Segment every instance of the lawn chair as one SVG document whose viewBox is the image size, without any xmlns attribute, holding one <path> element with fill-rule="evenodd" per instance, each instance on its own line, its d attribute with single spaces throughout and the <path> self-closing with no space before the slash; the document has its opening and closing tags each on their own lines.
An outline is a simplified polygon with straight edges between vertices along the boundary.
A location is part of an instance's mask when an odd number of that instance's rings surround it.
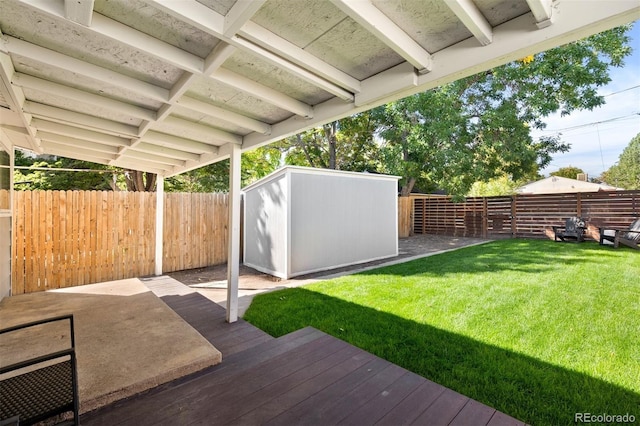
<svg viewBox="0 0 640 426">
<path fill-rule="evenodd" d="M 584 235 L 586 227 L 585 222 L 582 218 L 578 217 L 571 217 L 566 219 L 565 226 L 553 226 L 554 238 L 555 241 L 571 241 L 580 242 L 584 241 Z"/>
<path fill-rule="evenodd" d="M 613 242 L 614 248 L 619 248 L 619 243 L 635 249 L 640 249 L 639 245 L 640 243 L 640 218 L 632 222 L 628 229 L 617 229 L 601 227 L 599 228 L 600 236 L 600 244 L 603 245 L 605 241 Z M 607 231 L 613 232 L 613 235 L 607 235 Z"/>
<path fill-rule="evenodd" d="M 13 425 L 31 425 L 46 420 L 63 421 L 59 424 L 79 425 L 79 404 L 73 321 L 73 315 L 65 315 L 20 325 L 0 330 L 0 336 L 48 323 L 69 320 L 69 348 L 29 359 L 7 366 L 0 368 L 0 424 Z M 58 416 L 67 413 L 72 413 L 73 417 L 69 419 Z"/>
</svg>

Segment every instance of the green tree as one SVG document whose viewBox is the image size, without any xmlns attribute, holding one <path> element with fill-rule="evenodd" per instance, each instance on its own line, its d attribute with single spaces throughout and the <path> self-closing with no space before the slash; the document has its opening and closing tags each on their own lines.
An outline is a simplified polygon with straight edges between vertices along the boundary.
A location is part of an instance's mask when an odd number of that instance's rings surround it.
<svg viewBox="0 0 640 426">
<path fill-rule="evenodd" d="M 473 184 L 467 196 L 470 197 L 479 197 L 502 196 L 515 194 L 517 189 L 518 188 L 533 180 L 538 180 L 541 176 L 535 173 L 535 175 L 515 181 L 510 176 L 505 175 L 486 181 L 478 181 Z"/>
<path fill-rule="evenodd" d="M 623 66 L 623 59 L 630 53 L 628 27 L 620 27 L 549 51 L 453 82 L 442 87 L 382 106 L 372 112 L 380 135 L 383 139 L 380 156 L 382 171 L 402 176 L 402 194 L 407 195 L 415 186 L 424 192 L 439 188 L 459 196 L 466 194 L 475 181 L 487 181 L 505 174 L 514 180 L 518 180 L 549 164 L 554 153 L 567 151 L 569 146 L 561 141 L 560 137 L 544 137 L 534 140 L 531 134 L 532 129 L 544 129 L 544 117 L 558 111 L 563 115 L 582 109 L 592 109 L 604 103 L 604 97 L 597 95 L 597 89 L 610 81 L 609 68 Z"/>
<path fill-rule="evenodd" d="M 376 157 L 377 146 L 374 139 L 376 128 L 376 123 L 369 112 L 363 112 L 319 127 L 288 138 L 276 144 L 285 154 L 285 160 L 286 164 L 332 169 L 355 171 L 374 171 L 378 168 Z"/>
<path fill-rule="evenodd" d="M 578 174 L 584 174 L 585 172 L 581 169 L 577 167 L 571 166 L 567 166 L 569 167 L 565 167 L 561 168 L 554 172 L 550 173 L 551 176 L 555 176 L 568 178 L 573 179 L 577 179 Z"/>
<path fill-rule="evenodd" d="M 603 173 L 602 180 L 611 185 L 628 189 L 640 189 L 640 133 L 632 139 L 627 147 L 623 151 L 619 157 L 619 161 L 605 172 Z"/>
<path fill-rule="evenodd" d="M 113 190 L 115 185 L 114 176 L 114 169 L 104 165 L 61 157 L 50 159 L 43 159 L 29 156 L 19 150 L 15 150 L 15 166 L 39 168 L 35 170 L 17 168 L 14 171 L 14 182 L 16 190 Z M 75 169 L 80 171 L 63 171 L 55 169 Z M 51 169 L 50 171 L 39 169 Z M 92 170 L 90 171 L 81 171 L 79 170 Z"/>
<path fill-rule="evenodd" d="M 226 192 L 229 188 L 229 160 L 225 160 L 174 176 L 165 180 L 165 191 L 170 192 Z M 265 176 L 274 171 L 280 166 L 282 153 L 281 148 L 276 144 L 272 144 L 242 154 L 241 161 L 241 185 L 245 186 Z"/>
</svg>

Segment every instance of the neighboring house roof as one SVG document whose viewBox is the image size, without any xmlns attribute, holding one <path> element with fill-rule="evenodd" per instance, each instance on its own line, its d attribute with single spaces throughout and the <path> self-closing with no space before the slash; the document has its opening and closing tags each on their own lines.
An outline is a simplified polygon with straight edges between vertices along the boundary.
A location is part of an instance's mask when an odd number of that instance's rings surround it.
<svg viewBox="0 0 640 426">
<path fill-rule="evenodd" d="M 593 192 L 623 190 L 623 188 L 618 188 L 605 184 L 600 184 L 579 180 L 556 176 L 550 176 L 550 177 L 524 185 L 515 191 L 519 194 L 538 194 L 561 193 Z"/>
</svg>

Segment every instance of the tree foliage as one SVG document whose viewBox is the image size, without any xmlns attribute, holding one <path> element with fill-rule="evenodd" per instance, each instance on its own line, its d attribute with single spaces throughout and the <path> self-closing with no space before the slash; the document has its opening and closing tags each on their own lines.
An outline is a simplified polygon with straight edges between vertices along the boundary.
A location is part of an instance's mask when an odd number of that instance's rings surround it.
<svg viewBox="0 0 640 426">
<path fill-rule="evenodd" d="M 225 192 L 229 190 L 229 160 L 225 160 L 174 176 L 165 180 L 165 191 L 170 192 Z M 280 165 L 282 153 L 280 147 L 276 144 L 267 146 L 243 153 L 241 159 L 241 185 L 246 186 L 276 170 Z"/>
<path fill-rule="evenodd" d="M 604 181 L 611 185 L 628 189 L 640 189 L 640 133 L 632 139 L 627 147 L 623 151 L 619 157 L 619 161 L 604 173 L 602 177 Z"/>
<path fill-rule="evenodd" d="M 51 171 L 45 170 L 29 170 L 15 168 L 14 173 L 14 185 L 17 190 L 111 190 L 115 188 L 115 183 L 113 170 L 104 165 L 61 157 L 50 159 L 41 159 L 25 155 L 21 150 L 15 150 L 15 166 L 33 167 L 51 169 Z M 94 170 L 92 171 L 78 171 L 74 172 L 55 170 L 62 168 L 67 169 Z"/>
<path fill-rule="evenodd" d="M 470 190 L 467 194 L 468 197 L 479 197 L 502 196 L 512 195 L 516 194 L 516 190 L 527 183 L 541 178 L 538 174 L 518 180 L 513 180 L 510 176 L 505 175 L 486 181 L 478 181 L 473 184 Z"/>
<path fill-rule="evenodd" d="M 565 167 L 561 168 L 554 172 L 551 172 L 550 175 L 553 176 L 563 177 L 573 179 L 577 179 L 578 174 L 584 174 L 585 172 L 581 169 L 577 167 L 571 166 L 567 166 L 569 167 Z"/>
<path fill-rule="evenodd" d="M 383 172 L 402 175 L 403 194 L 408 194 L 415 186 L 424 191 L 442 188 L 455 195 L 465 195 L 475 181 L 488 181 L 506 174 L 516 181 L 550 164 L 553 153 L 568 151 L 569 146 L 561 141 L 560 137 L 542 137 L 534 140 L 530 130 L 545 128 L 544 117 L 558 111 L 563 115 L 582 109 L 592 109 L 604 103 L 603 97 L 598 95 L 597 89 L 610 81 L 609 68 L 623 65 L 623 58 L 630 53 L 626 32 L 629 27 L 621 27 L 537 55 L 459 80 L 436 89 L 382 106 L 372 112 L 379 124 L 380 134 L 384 140 L 381 155 Z"/>
<path fill-rule="evenodd" d="M 287 164 L 331 169 L 355 171 L 372 171 L 377 170 L 377 146 L 374 139 L 377 128 L 377 124 L 369 112 L 363 112 L 290 137 L 276 144 L 283 153 Z"/>
</svg>

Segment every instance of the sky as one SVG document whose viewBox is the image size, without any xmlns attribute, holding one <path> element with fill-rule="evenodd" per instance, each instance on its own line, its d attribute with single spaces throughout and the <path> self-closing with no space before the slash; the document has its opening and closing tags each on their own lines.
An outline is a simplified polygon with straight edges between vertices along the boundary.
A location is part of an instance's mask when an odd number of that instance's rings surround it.
<svg viewBox="0 0 640 426">
<path fill-rule="evenodd" d="M 558 114 L 546 118 L 547 127 L 545 131 L 534 135 L 550 135 L 560 133 L 563 141 L 572 145 L 570 152 L 555 155 L 550 165 L 540 172 L 546 176 L 562 167 L 574 166 L 583 169 L 590 178 L 598 176 L 617 162 L 621 153 L 635 135 L 640 134 L 640 21 L 636 21 L 630 33 L 633 52 L 627 57 L 623 68 L 613 68 L 610 74 L 612 81 L 599 89 L 599 93 L 605 97 L 606 104 L 591 111 L 576 112 L 568 116 L 562 117 Z"/>
</svg>

